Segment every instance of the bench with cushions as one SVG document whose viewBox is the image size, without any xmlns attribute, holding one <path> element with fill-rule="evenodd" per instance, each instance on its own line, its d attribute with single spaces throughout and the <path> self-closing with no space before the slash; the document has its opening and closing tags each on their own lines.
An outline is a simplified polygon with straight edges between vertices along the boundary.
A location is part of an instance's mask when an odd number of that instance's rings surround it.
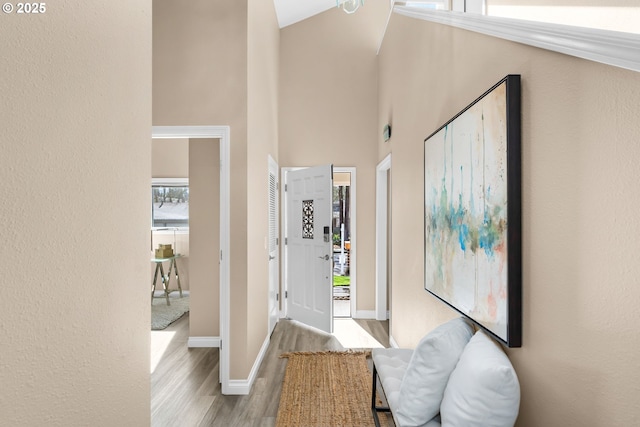
<svg viewBox="0 0 640 427">
<path fill-rule="evenodd" d="M 513 426 L 518 416 L 520 400 L 520 388 L 516 373 L 502 348 L 482 330 L 475 332 L 473 327 L 465 318 L 456 318 L 438 327 L 423 338 L 414 349 L 372 349 L 373 371 L 372 410 L 376 427 L 380 426 L 378 412 L 390 412 L 397 427 L 475 426 L 489 427 Z M 389 406 L 381 407 L 376 405 L 376 393 L 378 378 Z"/>
</svg>

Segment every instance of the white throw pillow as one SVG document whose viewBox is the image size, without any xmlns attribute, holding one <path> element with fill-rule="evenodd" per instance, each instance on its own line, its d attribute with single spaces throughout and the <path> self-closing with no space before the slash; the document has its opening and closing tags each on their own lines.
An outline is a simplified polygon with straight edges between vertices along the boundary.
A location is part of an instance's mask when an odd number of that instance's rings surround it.
<svg viewBox="0 0 640 427">
<path fill-rule="evenodd" d="M 468 343 L 456 367 L 452 373 L 444 393 L 441 409 L 442 426 L 489 427 L 500 427 L 513 426 L 519 413 L 520 395 L 520 388 L 517 376 L 507 356 L 499 345 L 482 331 L 478 331 Z"/>
<path fill-rule="evenodd" d="M 463 318 L 456 318 L 434 329 L 419 342 L 413 353 L 404 375 L 398 397 L 399 404 L 394 414 L 400 426 L 421 426 L 436 416 L 440 411 L 440 406 L 445 388 L 450 375 L 454 369 L 463 350 L 473 334 L 473 327 Z"/>
</svg>

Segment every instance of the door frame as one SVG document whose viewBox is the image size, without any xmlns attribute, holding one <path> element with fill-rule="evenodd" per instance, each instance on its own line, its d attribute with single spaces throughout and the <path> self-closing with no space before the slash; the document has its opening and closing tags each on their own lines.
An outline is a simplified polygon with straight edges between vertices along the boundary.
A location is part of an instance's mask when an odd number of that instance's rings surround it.
<svg viewBox="0 0 640 427">
<path fill-rule="evenodd" d="M 375 278 L 376 288 L 376 297 L 375 306 L 376 320 L 387 320 L 389 316 L 387 308 L 388 272 L 387 266 L 388 258 L 388 202 L 389 189 L 388 186 L 388 178 L 391 167 L 391 152 L 377 165 L 376 170 L 376 270 Z"/>
<path fill-rule="evenodd" d="M 334 166 L 334 172 L 351 173 L 350 192 L 350 201 L 349 205 L 350 215 L 350 234 L 351 242 L 349 259 L 350 259 L 349 273 L 350 277 L 350 308 L 351 318 L 356 318 L 360 317 L 356 311 L 357 291 L 357 251 L 356 200 L 357 196 L 356 183 L 356 167 L 338 167 Z"/>
<path fill-rule="evenodd" d="M 229 126 L 152 126 L 151 138 L 155 139 L 182 138 L 211 138 L 219 140 L 220 156 L 220 251 L 218 258 L 220 266 L 220 305 L 219 309 L 220 315 L 220 355 L 219 378 L 222 394 L 228 394 L 230 389 L 229 372 L 230 355 L 228 341 L 230 330 L 230 147 L 231 143 Z"/>
<path fill-rule="evenodd" d="M 350 275 L 351 279 L 350 286 L 350 309 L 352 318 L 358 318 L 356 309 L 357 275 L 357 267 L 356 256 L 357 252 L 356 199 L 357 194 L 356 189 L 356 167 L 341 167 L 333 165 L 333 172 L 347 172 L 351 174 L 350 204 L 351 234 Z M 286 273 L 286 244 L 280 245 L 280 254 L 282 262 L 280 264 L 281 279 L 282 286 L 281 295 L 286 295 L 288 280 Z M 306 168 L 304 167 L 282 167 L 280 181 L 283 185 L 280 186 L 282 206 L 286 206 L 286 194 L 285 190 L 286 176 L 288 172 Z M 287 209 L 281 209 L 282 223 L 280 240 L 284 243 L 284 237 L 282 234 L 286 229 L 287 213 Z M 281 298 L 282 301 L 280 315 L 281 318 L 286 318 L 287 314 L 286 312 L 287 306 L 285 298 Z"/>
</svg>

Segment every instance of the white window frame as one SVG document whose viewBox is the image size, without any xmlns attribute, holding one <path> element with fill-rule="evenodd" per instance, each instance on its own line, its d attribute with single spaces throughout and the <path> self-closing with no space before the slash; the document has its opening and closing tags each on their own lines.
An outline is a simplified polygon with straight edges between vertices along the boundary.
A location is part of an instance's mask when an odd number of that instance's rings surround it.
<svg viewBox="0 0 640 427">
<path fill-rule="evenodd" d="M 177 186 L 175 187 L 184 186 L 189 186 L 189 178 L 152 178 L 151 187 L 158 186 Z M 183 227 L 154 227 L 153 224 L 153 210 L 152 210 L 151 223 L 152 224 L 151 229 L 154 233 L 161 234 L 165 234 L 176 233 L 181 234 L 189 232 L 189 226 Z M 152 209 L 153 209 L 153 200 L 152 203 Z"/>
</svg>

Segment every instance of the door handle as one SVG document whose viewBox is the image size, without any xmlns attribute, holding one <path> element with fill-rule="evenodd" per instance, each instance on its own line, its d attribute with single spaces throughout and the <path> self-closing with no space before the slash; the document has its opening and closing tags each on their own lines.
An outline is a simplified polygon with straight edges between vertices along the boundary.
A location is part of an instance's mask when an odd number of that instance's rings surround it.
<svg viewBox="0 0 640 427">
<path fill-rule="evenodd" d="M 273 256 L 269 255 L 268 258 L 269 261 L 273 260 L 274 258 L 275 260 L 275 256 Z"/>
<path fill-rule="evenodd" d="M 327 254 L 328 255 L 320 256 L 318 258 L 326 260 L 329 260 L 330 258 L 331 257 Z"/>
</svg>

